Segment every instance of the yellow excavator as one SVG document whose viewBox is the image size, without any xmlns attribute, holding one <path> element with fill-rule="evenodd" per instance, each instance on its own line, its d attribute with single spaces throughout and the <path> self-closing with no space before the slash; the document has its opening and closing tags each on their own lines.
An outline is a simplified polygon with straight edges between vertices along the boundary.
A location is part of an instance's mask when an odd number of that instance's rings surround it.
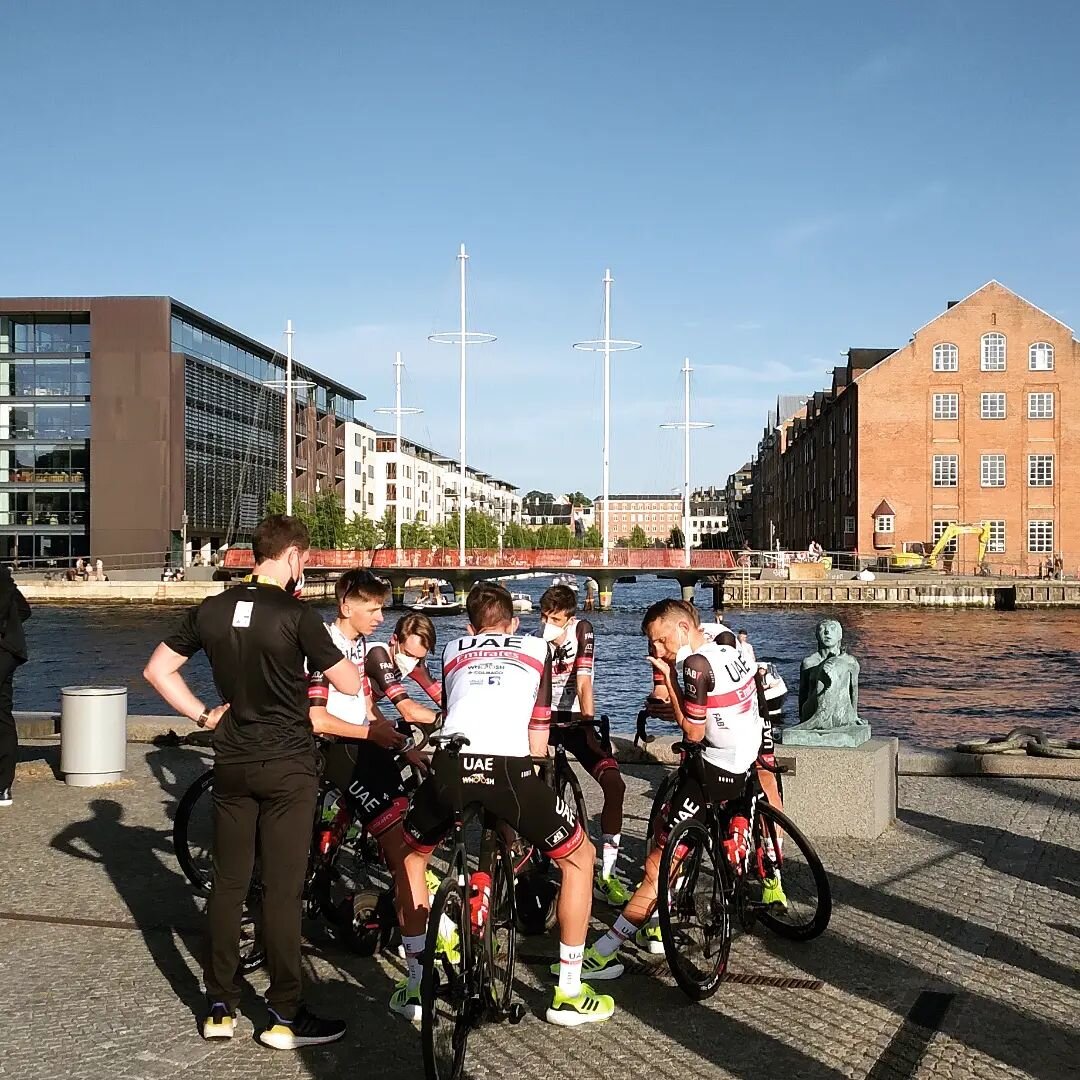
<svg viewBox="0 0 1080 1080">
<path fill-rule="evenodd" d="M 904 542 L 901 551 L 891 554 L 888 558 L 889 569 L 895 571 L 907 571 L 924 569 L 937 570 L 939 557 L 950 542 L 961 535 L 975 535 L 979 538 L 975 574 L 983 574 L 987 572 L 984 560 L 990 536 L 990 522 L 985 521 L 977 523 L 965 524 L 950 523 L 936 543 L 917 541 Z"/>
</svg>

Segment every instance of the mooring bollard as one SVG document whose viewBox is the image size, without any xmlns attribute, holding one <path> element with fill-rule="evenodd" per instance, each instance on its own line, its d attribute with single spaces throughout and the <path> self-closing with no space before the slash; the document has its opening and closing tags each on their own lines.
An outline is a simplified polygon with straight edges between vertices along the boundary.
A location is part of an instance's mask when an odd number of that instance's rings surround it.
<svg viewBox="0 0 1080 1080">
<path fill-rule="evenodd" d="M 126 766 L 127 689 L 123 687 L 102 687 L 77 686 L 62 688 L 61 719 L 61 770 L 68 786 L 93 786 L 117 781 L 123 774 Z"/>
</svg>

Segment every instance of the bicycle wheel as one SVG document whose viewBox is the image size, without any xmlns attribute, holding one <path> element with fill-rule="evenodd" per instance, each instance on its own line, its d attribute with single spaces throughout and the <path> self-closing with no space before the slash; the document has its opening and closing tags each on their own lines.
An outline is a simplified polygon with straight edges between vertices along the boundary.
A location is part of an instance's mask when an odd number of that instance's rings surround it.
<svg viewBox="0 0 1080 1080">
<path fill-rule="evenodd" d="M 754 847 L 749 863 L 751 878 L 746 884 L 751 893 L 751 905 L 763 924 L 782 937 L 805 942 L 819 935 L 829 926 L 832 904 L 829 880 L 820 859 L 808 839 L 784 813 L 762 799 L 759 803 L 754 826 Z M 776 902 L 765 905 L 758 890 L 764 887 L 765 878 L 777 878 L 786 899 L 785 903 Z"/>
<path fill-rule="evenodd" d="M 421 986 L 421 1032 L 425 1075 L 431 1080 L 457 1080 L 462 1071 L 470 1025 L 470 979 L 472 952 L 468 904 L 463 885 L 459 885 L 459 877 L 467 881 L 463 853 L 459 852 L 439 887 L 431 906 L 425 943 L 424 964 Z M 452 951 L 437 952 L 439 928 L 450 923 L 458 929 L 458 948 L 455 956 Z"/>
<path fill-rule="evenodd" d="M 658 911 L 665 952 L 672 973 L 681 989 L 693 1000 L 701 1000 L 715 993 L 726 971 L 731 939 L 730 911 L 727 899 L 728 877 L 722 851 L 718 853 L 710 828 L 691 817 L 679 823 L 671 833 L 661 857 L 658 880 Z"/>
<path fill-rule="evenodd" d="M 557 796 L 568 807 L 574 807 L 577 818 L 586 834 L 589 834 L 589 818 L 582 790 L 576 774 L 568 760 L 564 757 L 556 771 L 555 780 L 555 791 Z"/>
<path fill-rule="evenodd" d="M 662 781 L 654 798 L 650 812 L 646 837 L 646 844 L 650 849 L 654 842 L 656 824 L 665 805 L 670 802 L 678 783 L 679 777 L 678 769 L 670 772 Z"/>
<path fill-rule="evenodd" d="M 500 837 L 497 842 L 497 847 L 491 874 L 492 880 L 488 919 L 485 931 L 485 945 L 490 964 L 492 996 L 497 1010 L 508 1012 L 512 1001 L 516 946 L 515 878 L 512 858 L 504 840 Z"/>
<path fill-rule="evenodd" d="M 186 877 L 196 889 L 208 893 L 211 887 L 212 867 L 212 840 L 213 834 L 212 811 L 213 797 L 212 792 L 213 772 L 211 768 L 197 778 L 183 795 L 177 807 L 173 828 L 174 850 L 179 864 Z"/>
</svg>

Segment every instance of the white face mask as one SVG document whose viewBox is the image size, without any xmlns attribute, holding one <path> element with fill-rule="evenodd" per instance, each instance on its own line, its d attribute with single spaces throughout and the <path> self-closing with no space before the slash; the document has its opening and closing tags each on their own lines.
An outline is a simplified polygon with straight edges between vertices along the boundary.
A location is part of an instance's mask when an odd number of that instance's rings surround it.
<svg viewBox="0 0 1080 1080">
<path fill-rule="evenodd" d="M 403 677 L 408 677 L 414 670 L 420 662 L 418 658 L 409 655 L 399 651 L 395 656 L 395 662 L 398 670 Z"/>
<path fill-rule="evenodd" d="M 546 621 L 542 625 L 542 637 L 545 642 L 553 642 L 562 636 L 566 628 Z"/>
</svg>

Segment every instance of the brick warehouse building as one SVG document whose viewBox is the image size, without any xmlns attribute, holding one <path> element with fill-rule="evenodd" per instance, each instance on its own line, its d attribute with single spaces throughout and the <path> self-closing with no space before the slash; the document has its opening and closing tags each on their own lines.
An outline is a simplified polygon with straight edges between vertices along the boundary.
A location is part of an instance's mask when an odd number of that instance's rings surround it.
<svg viewBox="0 0 1080 1080">
<path fill-rule="evenodd" d="M 1058 553 L 1071 573 L 1080 563 L 1080 523 L 1073 508 L 1080 470 L 1080 346 L 1069 327 L 993 280 L 918 329 L 903 349 L 850 349 L 846 366 L 835 369 L 831 388 L 814 394 L 788 418 L 771 417 L 754 461 L 754 547 L 802 548 L 814 539 L 830 550 L 857 550 L 861 557 L 901 552 L 905 541 L 936 540 L 950 522 L 991 521 L 991 539 L 987 560 L 992 572 L 1031 573 Z M 970 573 L 976 558 L 976 538 L 962 537 L 950 566 Z"/>
</svg>

